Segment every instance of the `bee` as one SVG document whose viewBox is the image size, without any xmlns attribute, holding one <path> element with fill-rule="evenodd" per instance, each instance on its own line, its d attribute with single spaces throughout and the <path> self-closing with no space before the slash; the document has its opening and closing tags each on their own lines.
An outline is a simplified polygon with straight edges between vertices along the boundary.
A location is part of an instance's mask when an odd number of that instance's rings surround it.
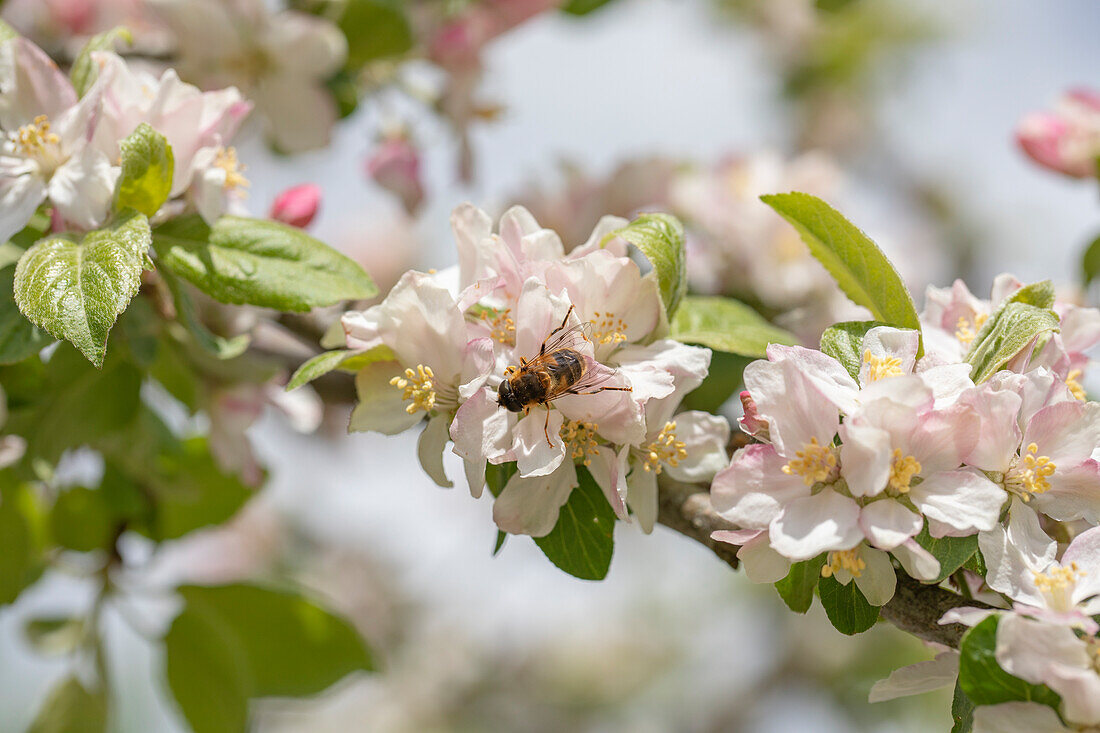
<svg viewBox="0 0 1100 733">
<path fill-rule="evenodd" d="M 544 430 L 548 444 L 552 445 L 548 432 L 550 412 L 548 403 L 565 395 L 588 395 L 608 391 L 632 391 L 632 387 L 600 386 L 613 375 L 608 372 L 590 371 L 584 357 L 577 349 L 581 342 L 589 341 L 587 333 L 591 326 L 589 322 L 580 323 L 567 328 L 566 324 L 575 307 L 571 305 L 561 324 L 546 337 L 537 356 L 529 361 L 521 356 L 519 366 L 509 366 L 505 371 L 505 378 L 498 387 L 498 404 L 512 412 L 528 412 L 532 406 L 541 405 L 548 409 Z"/>
</svg>

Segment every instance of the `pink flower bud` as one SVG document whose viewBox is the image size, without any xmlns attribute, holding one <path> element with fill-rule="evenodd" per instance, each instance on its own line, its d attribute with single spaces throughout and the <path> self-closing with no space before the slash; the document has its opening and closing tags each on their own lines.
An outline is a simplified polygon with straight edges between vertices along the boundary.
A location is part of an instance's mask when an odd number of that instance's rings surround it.
<svg viewBox="0 0 1100 733">
<path fill-rule="evenodd" d="M 428 40 L 428 56 L 437 64 L 450 68 L 476 63 L 481 50 L 489 41 L 534 16 L 560 4 L 561 0 L 487 0 L 487 2 L 476 4 L 437 30 Z"/>
<path fill-rule="evenodd" d="M 1073 177 L 1084 178 L 1096 176 L 1100 149 L 1100 93 L 1091 90 L 1077 89 L 1066 94 L 1053 112 L 1042 112 L 1029 115 L 1018 126 L 1016 134 L 1018 143 L 1026 154 L 1039 164 L 1050 169 Z"/>
<path fill-rule="evenodd" d="M 384 141 L 374 152 L 367 162 L 366 167 L 367 173 L 376 183 L 399 197 L 408 213 L 413 214 L 419 207 L 424 197 L 424 191 L 420 177 L 420 160 L 418 151 L 405 136 L 395 136 Z"/>
<path fill-rule="evenodd" d="M 316 215 L 320 204 L 321 196 L 321 188 L 314 184 L 303 184 L 285 190 L 277 196 L 272 205 L 269 217 L 274 220 L 300 228 L 305 228 L 310 224 Z"/>
<path fill-rule="evenodd" d="M 743 407 L 744 415 L 739 421 L 740 428 L 750 436 L 763 440 L 767 440 L 769 436 L 769 425 L 766 419 L 762 418 L 758 412 L 756 404 L 749 392 L 746 390 L 741 392 L 739 396 Z"/>
</svg>

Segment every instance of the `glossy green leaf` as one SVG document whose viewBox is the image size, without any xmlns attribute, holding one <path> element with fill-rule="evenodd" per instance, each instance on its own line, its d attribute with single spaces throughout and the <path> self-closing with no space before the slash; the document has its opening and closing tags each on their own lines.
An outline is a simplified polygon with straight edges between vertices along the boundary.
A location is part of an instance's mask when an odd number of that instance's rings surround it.
<svg viewBox="0 0 1100 733">
<path fill-rule="evenodd" d="M 956 680 L 953 697 L 951 711 L 953 725 L 950 733 L 971 733 L 973 728 L 974 704 L 963 691 L 958 681 Z"/>
<path fill-rule="evenodd" d="M 403 54 L 413 47 L 413 31 L 403 9 L 403 4 L 397 0 L 347 0 L 344 11 L 338 22 L 338 26 L 348 40 L 347 68 L 351 70 L 357 70 L 371 61 Z"/>
<path fill-rule="evenodd" d="M 49 524 L 52 537 L 57 544 L 68 549 L 84 552 L 107 548 L 113 537 L 114 519 L 102 493 L 97 490 L 79 486 L 61 490 L 49 514 Z"/>
<path fill-rule="evenodd" d="M 1050 706 L 1057 711 L 1062 698 L 1045 685 L 1033 685 L 1004 671 L 997 662 L 995 654 L 997 629 L 1000 619 L 994 614 L 972 628 L 964 635 L 960 644 L 959 685 L 963 692 L 974 705 L 990 705 L 1014 701 L 1031 701 Z"/>
<path fill-rule="evenodd" d="M 31 321 L 57 338 L 67 340 L 75 346 L 97 367 L 103 364 L 109 331 L 139 289 L 141 274 L 150 243 L 150 229 L 145 215 L 130 211 L 102 229 L 91 231 L 78 240 L 72 235 L 54 235 L 39 241 L 24 254 L 16 268 L 14 283 L 15 300 L 21 310 Z"/>
<path fill-rule="evenodd" d="M 614 548 L 613 536 L 615 515 L 598 485 L 586 469 L 578 466 L 577 471 L 579 483 L 563 506 L 557 523 L 552 531 L 544 537 L 535 538 L 535 542 L 543 552 L 557 567 L 575 577 L 590 580 L 600 580 L 607 576 Z"/>
<path fill-rule="evenodd" d="M 929 551 L 940 563 L 940 574 L 933 580 L 929 582 L 938 584 L 954 573 L 973 557 L 978 548 L 978 541 L 977 534 L 965 537 L 952 537 L 934 538 L 929 535 L 927 524 L 915 538 L 919 545 Z"/>
<path fill-rule="evenodd" d="M 652 274 L 656 279 L 661 297 L 670 320 L 674 317 L 680 302 L 686 293 L 687 283 L 685 257 L 685 238 L 683 226 L 678 219 L 668 214 L 651 213 L 640 215 L 628 225 L 605 236 L 601 244 L 605 244 L 614 238 L 618 237 L 637 247 L 654 268 Z"/>
<path fill-rule="evenodd" d="M 1056 331 L 1060 325 L 1058 316 L 1054 311 L 1020 302 L 1008 302 L 1002 307 L 983 325 L 972 344 L 966 360 L 972 366 L 971 377 L 975 383 L 982 383 L 1002 368 L 1041 334 Z"/>
<path fill-rule="evenodd" d="M 718 351 L 759 358 L 765 358 L 767 345 L 773 343 L 792 345 L 797 343 L 796 336 L 771 324 L 750 307 L 732 298 L 687 295 L 683 298 L 671 324 L 671 337 L 681 342 L 702 345 Z"/>
<path fill-rule="evenodd" d="M 16 304 L 14 297 L 14 268 L 6 267 L 0 270 L 0 364 L 9 364 L 17 362 L 36 354 L 55 340 L 38 328 L 25 317 Z"/>
<path fill-rule="evenodd" d="M 818 585 L 820 600 L 830 621 L 837 630 L 847 635 L 861 633 L 871 628 L 879 617 L 879 608 L 870 604 L 866 599 L 853 580 L 844 585 L 831 576 L 821 578 Z"/>
<path fill-rule="evenodd" d="M 821 579 L 821 569 L 825 562 L 827 555 L 823 553 L 817 557 L 804 561 L 792 563 L 788 575 L 783 579 L 773 584 L 784 602 L 792 611 L 802 614 L 806 613 L 812 604 L 814 593 Z"/>
<path fill-rule="evenodd" d="M 812 253 L 835 279 L 843 292 L 855 303 L 868 309 L 875 320 L 897 327 L 920 330 L 919 319 L 912 297 L 894 266 L 870 238 L 825 202 L 814 196 L 797 192 L 761 196 L 764 201 L 794 226 Z"/>
<path fill-rule="evenodd" d="M 116 204 L 117 211 L 130 208 L 150 217 L 156 213 L 169 196 L 172 186 L 174 166 L 173 152 L 165 137 L 146 123 L 141 123 L 131 134 L 119 143 L 121 152 L 121 172 L 117 183 Z"/>
<path fill-rule="evenodd" d="M 286 386 L 286 390 L 290 391 L 315 380 L 320 377 L 339 368 L 350 359 L 358 356 L 364 352 L 352 350 L 342 349 L 323 352 L 313 357 L 300 366 L 292 376 Z"/>
<path fill-rule="evenodd" d="M 1083 253 L 1081 265 L 1081 272 L 1083 284 L 1087 287 L 1100 273 L 1100 236 L 1097 236 L 1088 246 Z"/>
<path fill-rule="evenodd" d="M 837 323 L 823 331 L 820 341 L 820 350 L 835 359 L 843 365 L 852 378 L 858 381 L 860 368 L 862 363 L 862 344 L 867 331 L 874 327 L 888 325 L 877 321 L 852 321 Z"/>
<path fill-rule="evenodd" d="M 223 217 L 211 228 L 197 214 L 178 218 L 158 227 L 154 233 L 154 244 L 161 264 L 219 301 L 232 304 L 247 304 L 287 311 L 306 311 L 314 307 L 331 305 L 347 300 L 369 298 L 377 294 L 377 289 L 369 276 L 357 263 L 298 229 L 275 222 L 229 216 Z"/>
<path fill-rule="evenodd" d="M 94 51 L 114 51 L 119 41 L 129 44 L 133 41 L 131 32 L 123 27 L 117 27 L 94 36 L 81 49 L 72 65 L 70 76 L 77 94 L 82 97 L 91 88 L 98 76 L 98 68 L 91 55 Z"/>
<path fill-rule="evenodd" d="M 62 679 L 52 690 L 43 704 L 38 715 L 28 730 L 28 733 L 102 733 L 106 730 L 107 718 L 107 700 L 106 691 L 102 689 L 92 692 L 86 689 L 74 675 Z"/>
</svg>

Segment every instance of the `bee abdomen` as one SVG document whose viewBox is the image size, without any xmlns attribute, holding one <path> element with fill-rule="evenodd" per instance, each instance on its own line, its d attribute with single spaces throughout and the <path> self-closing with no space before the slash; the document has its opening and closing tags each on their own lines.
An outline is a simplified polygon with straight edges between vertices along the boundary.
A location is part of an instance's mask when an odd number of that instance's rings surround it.
<svg viewBox="0 0 1100 733">
<path fill-rule="evenodd" d="M 585 372 L 585 364 L 580 355 L 570 349 L 563 349 L 552 354 L 556 364 L 553 370 L 555 378 L 567 388 L 578 382 Z"/>
</svg>

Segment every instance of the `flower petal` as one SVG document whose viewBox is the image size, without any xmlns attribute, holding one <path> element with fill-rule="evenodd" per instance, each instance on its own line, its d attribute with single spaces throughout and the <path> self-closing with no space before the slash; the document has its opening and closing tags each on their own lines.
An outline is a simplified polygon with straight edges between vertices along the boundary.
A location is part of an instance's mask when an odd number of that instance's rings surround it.
<svg viewBox="0 0 1100 733">
<path fill-rule="evenodd" d="M 978 706 L 974 711 L 973 733 L 1071 733 L 1070 729 L 1062 725 L 1057 713 L 1048 706 L 1036 703 L 1024 702 L 1011 702 L 994 705 Z"/>
<path fill-rule="evenodd" d="M 400 365 L 393 361 L 371 363 L 360 370 L 356 376 L 356 388 L 359 401 L 352 413 L 349 425 L 349 431 L 374 431 L 389 435 L 397 434 L 411 428 L 422 420 L 426 414 L 419 411 L 410 413 L 405 409 L 409 403 L 403 399 L 401 391 L 390 384 L 390 380 L 401 373 Z"/>
<path fill-rule="evenodd" d="M 447 477 L 443 467 L 442 455 L 449 438 L 450 415 L 435 415 L 428 420 L 418 440 L 418 457 L 422 468 L 437 485 L 444 488 L 450 488 L 454 485 Z"/>
<path fill-rule="evenodd" d="M 656 473 L 645 470 L 636 464 L 627 476 L 628 502 L 643 531 L 647 534 L 651 533 L 656 521 L 658 510 L 658 486 Z"/>
<path fill-rule="evenodd" d="M 861 509 L 859 520 L 860 527 L 868 540 L 874 547 L 889 551 L 920 532 L 923 522 L 921 517 L 894 499 L 887 498 L 871 502 Z"/>
<path fill-rule="evenodd" d="M 959 653 L 952 650 L 937 654 L 934 659 L 902 667 L 892 672 L 888 678 L 877 682 L 872 686 L 869 697 L 869 702 L 874 703 L 919 694 L 954 685 L 958 675 L 959 663 Z"/>
<path fill-rule="evenodd" d="M 860 575 L 854 578 L 855 583 L 866 599 L 872 606 L 881 606 L 885 604 L 893 597 L 896 587 L 896 573 L 887 553 L 865 546 L 861 549 L 860 556 L 866 565 Z"/>
<path fill-rule="evenodd" d="M 745 447 L 736 454 L 728 467 L 716 475 L 711 487 L 711 500 L 716 510 L 732 523 L 747 529 L 765 529 L 782 511 L 784 506 L 795 499 L 808 496 L 811 491 L 799 477 L 786 474 L 781 470 L 786 462 L 771 445 L 755 444 Z"/>
<path fill-rule="evenodd" d="M 1007 496 L 1006 492 L 983 475 L 971 469 L 944 471 L 924 477 L 921 483 L 911 486 L 909 496 L 918 509 L 929 519 L 958 531 L 959 536 L 992 529 L 998 521 Z"/>
<path fill-rule="evenodd" d="M 560 435 L 564 417 L 559 410 L 545 408 L 532 410 L 530 414 L 519 419 L 513 432 L 512 456 L 516 462 L 520 475 L 525 477 L 544 476 L 556 470 L 565 457 L 565 446 Z"/>
<path fill-rule="evenodd" d="M 1071 628 L 1041 623 L 1016 614 L 1003 614 L 997 629 L 995 653 L 998 663 L 1007 672 L 1034 684 L 1043 684 L 1047 682 L 1047 671 L 1053 662 L 1079 667 L 1091 667 L 1091 661 L 1084 642 L 1078 638 Z"/>
<path fill-rule="evenodd" d="M 501 493 L 496 499 L 493 506 L 493 517 L 499 529 L 512 534 L 525 534 L 534 537 L 546 536 L 556 525 L 562 507 L 577 484 L 576 472 L 572 463 L 565 463 L 561 468 L 546 475 L 524 477 L 517 473 L 511 477 Z"/>
<path fill-rule="evenodd" d="M 771 522 L 769 528 L 772 546 L 776 551 L 792 560 L 798 561 L 812 558 L 825 551 L 850 549 L 862 540 L 863 535 L 858 525 L 860 507 L 851 499 L 827 488 L 818 494 L 794 500 L 785 507 L 780 515 Z"/>
</svg>

